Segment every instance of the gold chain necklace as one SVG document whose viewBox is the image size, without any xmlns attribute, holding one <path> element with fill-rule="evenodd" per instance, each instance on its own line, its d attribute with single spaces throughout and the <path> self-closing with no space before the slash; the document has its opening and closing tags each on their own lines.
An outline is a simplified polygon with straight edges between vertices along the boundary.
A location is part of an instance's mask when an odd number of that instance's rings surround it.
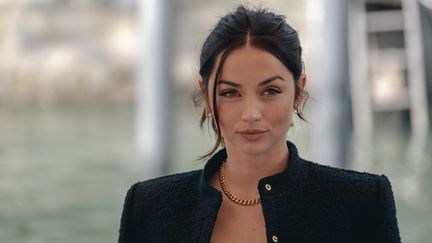
<svg viewBox="0 0 432 243">
<path fill-rule="evenodd" d="M 252 206 L 260 203 L 260 199 L 259 197 L 255 199 L 251 199 L 245 200 L 247 199 L 242 199 L 234 195 L 233 194 L 225 183 L 224 172 L 224 166 L 226 162 L 226 159 L 221 165 L 219 171 L 219 181 L 222 189 L 225 195 L 232 201 L 243 206 Z"/>
</svg>

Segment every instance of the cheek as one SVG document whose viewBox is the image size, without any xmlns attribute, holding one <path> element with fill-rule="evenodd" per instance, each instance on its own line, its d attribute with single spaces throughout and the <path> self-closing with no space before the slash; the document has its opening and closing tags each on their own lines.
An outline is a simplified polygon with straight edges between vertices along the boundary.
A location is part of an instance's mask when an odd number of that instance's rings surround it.
<svg viewBox="0 0 432 243">
<path fill-rule="evenodd" d="M 226 136 L 226 133 L 230 133 L 230 129 L 234 129 L 235 125 L 240 118 L 240 112 L 236 107 L 235 105 L 225 104 L 220 104 L 218 105 L 219 123 L 220 127 L 222 136 Z"/>
<path fill-rule="evenodd" d="M 292 103 L 288 102 L 284 102 L 282 103 L 278 103 L 281 105 L 274 105 L 270 108 L 272 109 L 267 109 L 266 116 L 265 116 L 270 124 L 276 129 L 286 129 L 290 127 L 293 113 L 293 110 Z"/>
<path fill-rule="evenodd" d="M 266 117 L 270 120 L 272 120 L 268 122 L 272 122 L 283 127 L 287 122 L 289 126 L 289 124 L 292 118 L 292 108 L 287 106 L 282 106 L 278 107 L 273 107 L 270 111 L 269 109 L 268 114 Z"/>
</svg>

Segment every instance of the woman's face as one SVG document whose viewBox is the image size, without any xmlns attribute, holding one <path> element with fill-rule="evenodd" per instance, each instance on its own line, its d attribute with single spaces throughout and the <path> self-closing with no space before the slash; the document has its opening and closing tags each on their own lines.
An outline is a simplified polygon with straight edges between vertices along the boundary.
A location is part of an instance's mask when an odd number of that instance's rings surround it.
<svg viewBox="0 0 432 243">
<path fill-rule="evenodd" d="M 244 153 L 257 154 L 270 151 L 276 145 L 286 146 L 286 135 L 290 126 L 294 107 L 298 106 L 300 100 L 295 100 L 295 85 L 292 74 L 278 59 L 269 52 L 249 46 L 245 46 L 232 52 L 226 59 L 222 67 L 220 79 L 216 87 L 216 100 L 221 134 L 227 147 Z M 213 94 L 215 67 L 210 78 L 209 95 Z M 307 79 L 302 75 L 298 83 L 303 88 Z M 209 102 L 211 111 L 212 102 Z"/>
</svg>

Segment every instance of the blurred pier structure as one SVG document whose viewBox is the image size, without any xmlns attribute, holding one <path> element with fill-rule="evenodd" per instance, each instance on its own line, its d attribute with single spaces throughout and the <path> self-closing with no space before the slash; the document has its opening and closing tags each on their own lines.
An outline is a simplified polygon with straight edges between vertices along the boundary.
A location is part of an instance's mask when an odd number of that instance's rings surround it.
<svg viewBox="0 0 432 243">
<path fill-rule="evenodd" d="M 365 167 L 364 160 L 372 163 L 375 159 L 373 155 L 374 146 L 375 114 L 396 113 L 407 112 L 410 120 L 410 135 L 406 158 L 408 163 L 412 162 L 417 163 L 421 160 L 421 156 L 425 151 L 429 137 L 429 111 L 425 61 L 422 28 L 420 20 L 420 3 L 410 0 L 404 1 L 370 1 L 360 0 L 358 1 L 351 1 L 349 37 L 350 43 L 350 78 L 353 119 L 353 142 L 362 148 L 355 156 L 355 163 L 359 162 L 361 167 Z"/>
</svg>

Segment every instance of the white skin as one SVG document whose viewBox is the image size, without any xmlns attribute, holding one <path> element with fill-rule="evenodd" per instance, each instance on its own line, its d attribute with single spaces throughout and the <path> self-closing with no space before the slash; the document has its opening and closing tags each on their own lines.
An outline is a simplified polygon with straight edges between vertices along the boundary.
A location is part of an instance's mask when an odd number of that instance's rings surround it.
<svg viewBox="0 0 432 243">
<path fill-rule="evenodd" d="M 264 177 L 270 176 L 282 171 L 286 168 L 289 153 L 286 143 L 286 135 L 291 124 L 294 109 L 299 106 L 306 81 L 306 77 L 303 73 L 297 81 L 301 91 L 299 96 L 295 96 L 295 85 L 292 74 L 283 63 L 269 52 L 247 45 L 232 52 L 226 59 L 222 67 L 220 79 L 216 94 L 216 102 L 218 111 L 221 134 L 224 140 L 227 153 L 227 162 L 225 168 L 225 175 L 228 185 L 235 195 L 245 199 L 251 199 L 259 197 L 257 186 L 259 180 Z M 214 76 L 217 68 L 214 67 L 210 78 L 209 91 L 206 96 L 206 110 L 213 113 L 212 100 Z M 247 140 L 240 132 L 249 129 L 258 129 L 264 132 L 255 140 Z M 263 85 L 259 84 L 270 77 L 271 81 Z M 200 88 L 204 90 L 203 81 L 199 80 Z"/>
</svg>

